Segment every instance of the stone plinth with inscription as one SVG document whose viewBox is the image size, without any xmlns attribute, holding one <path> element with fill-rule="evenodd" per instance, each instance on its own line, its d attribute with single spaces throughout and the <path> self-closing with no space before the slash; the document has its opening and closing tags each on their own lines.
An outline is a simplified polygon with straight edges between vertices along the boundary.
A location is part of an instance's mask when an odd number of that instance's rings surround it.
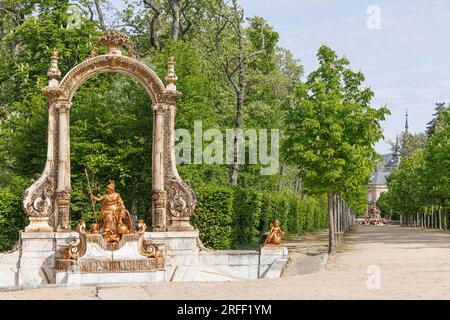
<svg viewBox="0 0 450 320">
<path fill-rule="evenodd" d="M 80 284 L 119 283 L 127 283 L 157 281 L 164 281 L 165 269 L 165 259 L 163 255 L 163 249 L 164 243 L 159 243 L 149 239 L 145 239 L 143 234 L 124 234 L 119 241 L 108 241 L 100 234 L 88 234 L 80 233 L 78 238 L 72 240 L 67 244 L 62 245 L 63 249 L 56 261 L 55 269 L 56 273 L 55 282 L 59 284 Z"/>
</svg>

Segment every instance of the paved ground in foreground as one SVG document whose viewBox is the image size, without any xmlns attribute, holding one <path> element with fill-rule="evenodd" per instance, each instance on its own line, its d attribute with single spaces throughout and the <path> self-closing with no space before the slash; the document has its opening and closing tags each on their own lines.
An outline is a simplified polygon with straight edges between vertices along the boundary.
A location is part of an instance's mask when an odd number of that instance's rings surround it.
<svg viewBox="0 0 450 320">
<path fill-rule="evenodd" d="M 450 299 L 450 234 L 446 233 L 419 230 L 394 226 L 377 227 L 373 226 L 357 226 L 354 231 L 346 237 L 343 249 L 330 257 L 326 272 L 297 276 L 289 276 L 274 280 L 263 280 L 243 282 L 211 283 L 159 283 L 121 287 L 104 286 L 75 288 L 50 288 L 9 292 L 0 292 L 0 299 L 271 299 L 275 298 L 286 299 Z M 380 271 L 380 288 L 376 290 L 377 282 L 376 270 Z M 375 288 L 370 291 L 368 284 Z"/>
</svg>

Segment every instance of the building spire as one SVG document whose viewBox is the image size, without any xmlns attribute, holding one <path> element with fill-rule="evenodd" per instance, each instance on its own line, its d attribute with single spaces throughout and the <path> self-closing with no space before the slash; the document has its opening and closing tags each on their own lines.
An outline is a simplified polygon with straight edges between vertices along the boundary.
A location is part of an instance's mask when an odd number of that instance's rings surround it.
<svg viewBox="0 0 450 320">
<path fill-rule="evenodd" d="M 387 164 L 388 170 L 389 171 L 391 171 L 398 167 L 401 161 L 401 153 L 400 140 L 398 133 L 396 136 L 396 141 L 395 146 L 393 151 L 394 151 L 388 165 Z"/>
<path fill-rule="evenodd" d="M 396 143 L 394 149 L 394 154 L 392 154 L 396 157 L 400 156 L 400 149 L 399 136 L 397 133 L 396 138 Z"/>
<path fill-rule="evenodd" d="M 405 133 L 407 134 L 409 133 L 409 129 L 408 116 L 409 118 L 408 113 L 408 109 L 406 109 L 406 116 L 405 129 Z"/>
</svg>

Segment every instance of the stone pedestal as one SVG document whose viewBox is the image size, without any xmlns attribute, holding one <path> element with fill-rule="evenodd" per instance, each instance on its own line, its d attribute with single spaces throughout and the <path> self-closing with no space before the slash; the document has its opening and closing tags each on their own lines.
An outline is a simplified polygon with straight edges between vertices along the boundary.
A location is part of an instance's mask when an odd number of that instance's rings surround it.
<svg viewBox="0 0 450 320">
<path fill-rule="evenodd" d="M 56 251 L 55 236 L 55 232 L 21 232 L 22 248 L 22 252 L 19 263 L 19 274 L 18 285 L 31 286 L 54 283 L 55 249 Z"/>
<path fill-rule="evenodd" d="M 199 251 L 197 244 L 199 233 L 198 231 L 193 231 L 191 232 L 145 232 L 144 238 L 152 240 L 156 242 L 160 242 L 164 244 L 164 254 L 167 258 L 167 265 L 178 265 L 183 264 L 184 258 L 191 256 L 197 256 Z"/>
<path fill-rule="evenodd" d="M 20 238 L 22 242 L 21 255 L 19 260 L 18 279 L 18 285 L 31 286 L 46 284 L 51 284 L 55 283 L 55 265 L 56 257 L 61 248 L 58 246 L 61 244 L 66 243 L 68 239 L 74 239 L 78 237 L 77 232 L 63 232 L 59 233 L 51 232 L 21 232 Z"/>
<path fill-rule="evenodd" d="M 0 287 L 12 287 L 18 285 L 18 273 L 20 254 L 20 250 L 9 253 L 0 253 Z"/>
<path fill-rule="evenodd" d="M 176 270 L 181 266 L 194 265 L 198 265 L 198 258 L 199 250 L 197 244 L 199 235 L 199 231 L 192 231 L 190 232 L 149 232 L 145 233 L 145 238 L 148 239 L 159 242 L 164 243 L 164 255 L 166 259 L 166 264 L 165 281 L 173 281 Z"/>
<path fill-rule="evenodd" d="M 51 233 L 53 232 L 53 228 L 49 225 L 49 218 L 47 217 L 29 217 L 29 225 L 25 228 L 25 232 L 40 232 Z"/>
<path fill-rule="evenodd" d="M 285 266 L 288 261 L 288 249 L 283 245 L 266 245 L 261 248 L 260 253 L 260 261 L 259 278 L 267 278 L 271 279 L 275 278 L 279 278 Z"/>
</svg>

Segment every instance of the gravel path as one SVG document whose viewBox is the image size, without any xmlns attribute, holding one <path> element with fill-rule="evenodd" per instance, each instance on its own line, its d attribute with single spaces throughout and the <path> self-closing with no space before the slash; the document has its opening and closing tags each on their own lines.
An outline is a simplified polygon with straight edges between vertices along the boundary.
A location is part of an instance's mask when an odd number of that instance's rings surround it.
<svg viewBox="0 0 450 320">
<path fill-rule="evenodd" d="M 106 286 L 75 288 L 51 288 L 9 292 L 0 292 L 0 299 L 125 299 L 271 299 L 275 298 L 286 299 L 450 299 L 450 233 L 426 231 L 395 226 L 358 226 L 351 234 L 346 237 L 342 248 L 330 257 L 326 271 L 318 273 L 298 276 L 288 276 L 274 280 L 263 280 L 243 282 L 211 283 L 155 283 L 137 286 L 118 287 Z"/>
</svg>

